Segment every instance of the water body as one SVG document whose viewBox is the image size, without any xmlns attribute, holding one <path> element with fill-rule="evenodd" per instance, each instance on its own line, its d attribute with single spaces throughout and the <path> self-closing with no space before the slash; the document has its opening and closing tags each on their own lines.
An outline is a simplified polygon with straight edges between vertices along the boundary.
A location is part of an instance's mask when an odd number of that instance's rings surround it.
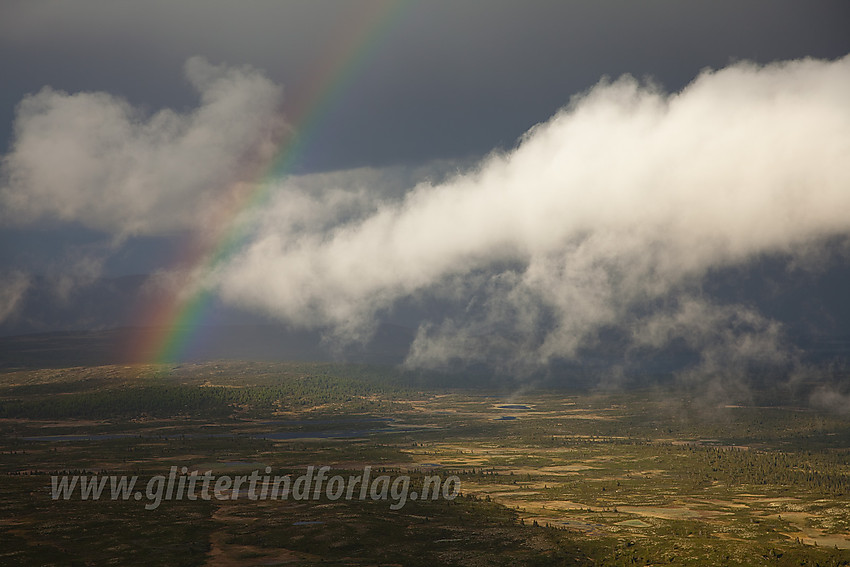
<svg viewBox="0 0 850 567">
<path fill-rule="evenodd" d="M 24 437 L 19 438 L 25 441 L 65 442 L 72 441 L 113 440 L 127 438 L 143 438 L 138 434 L 105 433 L 101 434 L 71 435 L 36 436 Z"/>
<path fill-rule="evenodd" d="M 381 423 L 394 421 L 394 418 L 368 417 L 355 417 L 351 418 L 317 419 L 295 420 L 274 420 L 257 422 L 262 425 L 290 425 L 294 426 L 309 425 L 340 425 L 354 423 Z"/>
<path fill-rule="evenodd" d="M 394 421 L 392 418 L 361 418 L 351 419 L 346 418 L 337 420 L 299 420 L 262 422 L 266 425 L 304 425 L 308 424 L 325 425 L 361 425 L 356 428 L 343 428 L 328 430 L 309 430 L 283 431 L 243 432 L 234 431 L 222 433 L 180 433 L 165 435 L 160 434 L 118 433 L 102 433 L 63 435 L 31 436 L 18 438 L 23 441 L 50 442 L 104 441 L 129 438 L 149 440 L 196 439 L 235 437 L 243 436 L 256 439 L 282 440 L 348 438 L 361 437 L 376 434 L 403 433 L 421 430 L 421 427 L 376 427 L 370 428 L 361 426 L 372 423 L 378 426 Z"/>
<path fill-rule="evenodd" d="M 204 434 L 196 434 L 190 433 L 182 434 L 160 435 L 144 435 L 136 433 L 94 433 L 92 434 L 66 435 L 36 436 L 20 437 L 19 439 L 24 441 L 51 442 L 90 441 L 103 441 L 128 438 L 134 438 L 142 440 L 155 441 L 165 441 L 173 439 L 188 438 L 209 438 L 232 437 L 238 435 L 234 433 Z"/>
<path fill-rule="evenodd" d="M 278 432 L 258 433 L 250 436 L 255 439 L 284 440 L 292 440 L 318 438 L 318 439 L 335 438 L 341 439 L 359 437 L 380 433 L 405 433 L 419 430 L 423 428 L 381 428 L 379 429 L 339 430 L 327 431 L 296 431 Z"/>
</svg>

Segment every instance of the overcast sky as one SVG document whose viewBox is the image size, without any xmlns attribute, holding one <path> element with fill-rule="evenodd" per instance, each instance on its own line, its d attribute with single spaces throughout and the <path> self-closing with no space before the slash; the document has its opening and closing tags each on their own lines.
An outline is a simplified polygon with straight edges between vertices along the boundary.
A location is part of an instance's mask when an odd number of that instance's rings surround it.
<svg viewBox="0 0 850 567">
<path fill-rule="evenodd" d="M 204 287 L 225 303 L 305 328 L 321 328 L 342 341 L 359 340 L 401 305 L 417 305 L 421 316 L 408 363 L 429 366 L 459 358 L 498 357 L 509 368 L 531 367 L 576 354 L 605 328 L 618 328 L 636 349 L 661 348 L 677 339 L 699 351 L 703 371 L 751 360 L 793 364 L 782 344 L 782 326 L 751 305 L 722 302 L 702 294 L 707 276 L 771 256 L 806 272 L 836 262 L 836 245 L 850 233 L 850 117 L 850 3 L 809 1 L 529 2 L 477 1 L 125 2 L 111 1 L 5 1 L 0 8 L 0 134 L 5 149 L 0 180 L 1 319 L 15 317 L 36 276 L 47 275 L 63 298 L 103 276 L 153 272 L 182 291 Z M 178 251 L 218 251 L 237 226 L 241 236 L 214 265 Z M 292 138 L 304 143 L 284 170 L 269 178 L 270 166 Z M 261 208 L 242 205 L 257 196 L 258 181 L 265 181 Z"/>
<path fill-rule="evenodd" d="M 322 170 L 483 154 L 498 146 L 510 146 L 528 127 L 547 118 L 574 94 L 592 86 L 604 75 L 616 77 L 624 73 L 651 77 L 672 91 L 683 87 L 704 67 L 721 67 L 741 58 L 762 62 L 803 57 L 834 58 L 850 52 L 850 7 L 846 2 L 794 1 L 717 2 L 713 1 L 586 2 L 448 1 L 406 2 L 339 99 L 315 144 L 322 149 L 308 153 L 305 169 Z M 167 1 L 105 1 L 53 2 L 8 0 L 2 3 L 0 22 L 0 135 L 8 145 L 16 106 L 24 95 L 48 86 L 70 92 L 106 90 L 152 110 L 193 106 L 197 97 L 182 75 L 187 58 L 199 55 L 213 63 L 252 64 L 289 92 L 310 78 L 313 68 L 362 14 L 380 13 L 388 2 L 306 0 L 265 2 Z"/>
</svg>

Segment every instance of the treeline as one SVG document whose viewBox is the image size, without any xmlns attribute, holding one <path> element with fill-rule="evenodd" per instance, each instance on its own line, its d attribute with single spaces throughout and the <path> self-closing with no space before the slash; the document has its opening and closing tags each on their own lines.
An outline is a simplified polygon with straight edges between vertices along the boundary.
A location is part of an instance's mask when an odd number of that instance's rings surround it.
<svg viewBox="0 0 850 567">
<path fill-rule="evenodd" d="M 240 387 L 200 386 L 173 384 L 147 385 L 0 400 L 0 418 L 28 418 L 39 419 L 132 417 L 142 415 L 166 417 L 184 414 L 215 416 L 227 415 L 237 410 L 249 410 L 270 411 L 276 409 L 289 409 L 331 403 L 339 403 L 383 394 L 382 388 L 374 384 L 327 376 L 315 376 L 283 381 L 277 385 Z"/>
<path fill-rule="evenodd" d="M 836 497 L 850 495 L 850 469 L 847 462 L 847 455 L 835 454 L 725 449 L 719 448 L 692 448 L 687 474 L 695 484 L 708 484 L 719 481 L 728 486 L 746 485 L 791 487 L 796 491 L 803 489 L 818 494 L 824 494 Z"/>
</svg>

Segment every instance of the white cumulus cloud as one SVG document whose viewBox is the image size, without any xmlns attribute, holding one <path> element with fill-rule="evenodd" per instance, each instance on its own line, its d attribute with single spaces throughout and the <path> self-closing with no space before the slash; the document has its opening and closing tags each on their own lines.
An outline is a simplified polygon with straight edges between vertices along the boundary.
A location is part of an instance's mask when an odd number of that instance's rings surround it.
<svg viewBox="0 0 850 567">
<path fill-rule="evenodd" d="M 849 233 L 850 223 L 850 56 L 835 61 L 797 60 L 763 66 L 742 62 L 717 71 L 706 70 L 682 91 L 668 94 L 627 76 L 600 84 L 573 100 L 548 121 L 532 128 L 512 151 L 490 155 L 474 167 L 443 180 L 418 183 L 401 198 L 388 198 L 368 184 L 329 179 L 322 191 L 299 189 L 297 180 L 287 180 L 262 216 L 251 242 L 215 273 L 219 293 L 226 299 L 304 326 L 328 326 L 344 337 L 356 336 L 402 298 L 430 296 L 460 301 L 462 310 L 421 326 L 409 358 L 415 365 L 458 357 L 475 360 L 493 355 L 537 364 L 573 354 L 605 325 L 648 325 L 634 320 L 635 306 L 697 288 L 700 280 L 713 268 L 740 264 L 762 254 L 800 254 L 823 239 Z M 757 322 L 735 349 L 737 359 L 752 350 L 774 348 L 777 330 L 769 321 Z M 681 330 L 690 316 L 711 309 L 685 302 L 686 310 L 667 322 L 665 333 Z M 708 353 L 702 364 L 713 367 L 718 356 Z M 655 321 L 656 340 L 664 335 Z M 731 317 L 721 306 L 721 320 Z"/>
<path fill-rule="evenodd" d="M 227 206 L 228 194 L 238 188 L 238 182 L 255 177 L 256 168 L 268 162 L 286 128 L 279 111 L 283 90 L 257 71 L 247 67 L 215 66 L 198 57 L 187 60 L 185 74 L 200 96 L 199 107 L 182 112 L 168 109 L 149 114 L 114 95 L 102 92 L 67 93 L 47 87 L 23 99 L 17 109 L 11 150 L 2 160 L 0 195 L 0 223 L 19 226 L 41 220 L 77 223 L 119 236 L 146 235 L 197 227 L 215 217 L 217 207 Z"/>
</svg>

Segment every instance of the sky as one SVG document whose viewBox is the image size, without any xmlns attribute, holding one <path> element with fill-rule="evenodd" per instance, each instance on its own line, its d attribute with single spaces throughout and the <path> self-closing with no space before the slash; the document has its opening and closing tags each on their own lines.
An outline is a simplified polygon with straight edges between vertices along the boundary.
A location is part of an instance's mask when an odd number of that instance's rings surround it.
<svg viewBox="0 0 850 567">
<path fill-rule="evenodd" d="M 845 2 L 678 2 L 330 1 L 234 2 L 12 1 L 0 5 L 0 283 L 0 321 L 10 330 L 50 329 L 50 312 L 31 325 L 34 289 L 67 303 L 106 278 L 144 273 L 150 305 L 140 305 L 132 324 L 185 329 L 186 336 L 165 332 L 160 350 L 179 359 L 180 345 L 209 322 L 213 304 L 322 334 L 341 344 L 364 342 L 382 321 L 404 322 L 414 334 L 404 363 L 413 368 L 484 362 L 518 375 L 578 356 L 614 332 L 627 360 L 675 346 L 693 350 L 696 363 L 679 373 L 682 380 L 772 366 L 791 369 L 789 381 L 806 374 L 805 364 L 787 339 L 790 330 L 816 331 L 848 312 L 841 302 L 850 228 L 850 6 Z M 822 318 L 783 320 L 784 297 L 805 297 L 807 284 Z"/>
</svg>

